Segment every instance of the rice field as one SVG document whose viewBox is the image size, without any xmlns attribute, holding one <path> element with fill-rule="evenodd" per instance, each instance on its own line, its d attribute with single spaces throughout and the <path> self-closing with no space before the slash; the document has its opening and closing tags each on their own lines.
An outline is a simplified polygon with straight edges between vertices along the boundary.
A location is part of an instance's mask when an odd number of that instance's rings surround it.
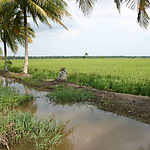
<svg viewBox="0 0 150 150">
<path fill-rule="evenodd" d="M 139 58 L 135 59 L 126 59 L 128 58 L 122 59 L 110 58 L 108 59 L 33 59 L 29 60 L 29 73 L 33 73 L 38 70 L 39 71 L 43 74 L 47 72 L 51 72 L 51 75 L 53 72 L 53 76 L 50 76 L 50 78 L 56 78 L 60 68 L 64 66 L 67 70 L 68 76 L 68 80 L 71 82 L 77 83 L 81 85 L 86 85 L 91 86 L 98 89 L 111 91 L 139 95 L 145 95 L 150 96 L 150 59 Z M 21 69 L 23 65 L 24 60 L 12 60 L 13 65 L 11 66 L 14 67 L 18 67 Z M 1 68 L 2 67 L 4 62 L 1 59 L 0 64 Z"/>
</svg>

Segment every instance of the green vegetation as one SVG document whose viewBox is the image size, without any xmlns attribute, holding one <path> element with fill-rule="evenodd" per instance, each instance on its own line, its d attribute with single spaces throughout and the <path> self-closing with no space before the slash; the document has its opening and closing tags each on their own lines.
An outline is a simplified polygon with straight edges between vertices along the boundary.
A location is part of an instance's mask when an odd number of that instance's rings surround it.
<svg viewBox="0 0 150 150">
<path fill-rule="evenodd" d="M 12 1 L 8 0 L 2 1 L 0 1 L 0 15 L 1 21 L 3 17 L 3 23 L 2 24 L 4 28 L 2 28 L 3 33 L 4 31 L 4 36 L 2 40 L 4 41 L 5 50 L 4 50 L 6 53 L 6 40 L 9 41 L 11 41 L 6 38 L 6 28 L 10 27 L 10 20 L 16 16 L 17 20 L 16 18 L 14 22 L 12 22 L 13 27 L 18 27 L 16 28 L 20 27 L 18 25 L 20 22 L 22 18 L 23 20 L 24 28 L 24 38 L 25 44 L 24 42 L 25 50 L 25 57 L 24 66 L 22 71 L 23 73 L 27 73 L 28 72 L 27 68 L 28 70 L 28 35 L 29 31 L 28 30 L 28 17 L 30 16 L 38 27 L 37 17 L 41 23 L 47 24 L 51 29 L 52 27 L 49 22 L 49 18 L 50 19 L 55 22 L 60 24 L 62 26 L 67 29 L 65 25 L 61 22 L 63 16 L 70 16 L 66 9 L 67 5 L 68 4 L 64 1 L 63 0 L 55 2 L 56 1 L 48 1 L 50 0 L 45 1 L 41 0 L 37 1 L 29 0 L 31 1 L 25 0 L 14 0 Z M 7 56 L 5 53 L 5 70 L 6 72 L 7 60 Z M 12 33 L 14 33 L 16 32 L 20 34 L 20 32 L 16 31 L 15 28 L 12 29 L 14 29 Z M 16 42 L 11 42 L 12 46 L 15 45 Z M 6 9 L 8 15 L 6 15 Z M 19 40 L 21 36 L 19 34 Z M 13 15 L 11 18 L 10 16 L 13 14 Z M 5 22 L 7 21 L 8 23 L 6 24 Z M 16 39 L 17 39 L 17 37 L 13 38 Z M 15 15 L 14 17 L 14 13 L 15 11 Z M 1 31 L 1 27 L 0 29 Z"/>
<path fill-rule="evenodd" d="M 58 104 L 65 105 L 65 104 L 72 105 L 75 103 L 78 103 L 86 101 L 94 98 L 94 96 L 92 92 L 88 91 L 87 91 L 84 89 L 66 88 L 68 89 L 63 89 L 59 91 L 48 93 L 47 96 L 48 97 L 50 98 L 50 101 L 58 105 Z"/>
<path fill-rule="evenodd" d="M 55 79 L 57 76 L 60 68 L 63 67 L 67 68 L 67 76 L 69 81 L 72 82 L 82 85 L 86 85 L 91 86 L 98 89 L 111 91 L 125 93 L 140 95 L 145 95 L 150 96 L 150 59 L 148 58 L 146 59 L 39 59 L 29 60 L 29 73 L 33 74 L 33 73 L 37 74 L 37 71 L 42 74 L 43 74 L 44 71 L 44 76 L 46 76 L 46 78 L 51 78 Z M 12 60 L 13 63 L 12 68 L 16 67 L 21 69 L 23 64 L 23 60 Z M 0 64 L 0 66 L 3 66 L 3 62 L 1 59 Z"/>
<path fill-rule="evenodd" d="M 49 117 L 46 119 L 37 119 L 35 116 L 28 112 L 24 113 L 20 111 L 17 112 L 13 111 L 6 111 L 2 113 L 0 113 L 0 122 L 1 120 L 0 127 L 0 149 L 6 147 L 9 149 L 9 146 L 14 145 L 22 144 L 24 143 L 28 144 L 31 143 L 33 148 L 41 150 L 43 149 L 47 149 L 51 150 L 61 143 L 61 139 L 71 131 L 64 131 L 66 126 L 69 122 L 59 122 L 53 117 Z"/>
<path fill-rule="evenodd" d="M 28 94 L 21 95 L 17 92 L 16 91 L 14 88 L 12 88 L 0 86 L 0 110 L 2 110 L 6 108 L 16 106 L 28 100 L 34 99 L 33 98 L 33 96 Z"/>
<path fill-rule="evenodd" d="M 43 70 L 39 71 L 40 70 L 33 72 L 32 70 L 33 75 L 32 73 L 32 78 L 24 78 L 23 81 L 29 84 L 32 84 L 33 86 L 40 87 L 44 86 L 44 82 L 41 82 L 45 80 L 45 79 L 52 78 L 55 76 L 56 78 L 58 74 L 54 72 L 46 70 Z M 52 88 L 51 86 L 50 88 Z"/>
<path fill-rule="evenodd" d="M 33 115 L 29 112 L 23 113 L 23 112 L 12 110 L 14 111 L 9 110 L 14 106 L 17 106 L 28 100 L 33 99 L 33 96 L 28 94 L 20 95 L 15 89 L 15 88 L 4 87 L 0 86 L 0 149 L 4 149 L 5 147 L 8 149 L 13 145 L 23 144 L 27 143 L 32 145 L 32 148 L 39 149 L 39 150 L 46 149 L 51 149 L 49 150 L 56 148 L 62 141 L 62 137 L 67 136 L 69 135 L 71 130 L 66 131 L 66 128 L 65 128 L 68 123 L 68 122 L 59 121 L 54 118 L 55 117 L 49 117 L 46 119 L 40 119 L 40 120 Z"/>
</svg>

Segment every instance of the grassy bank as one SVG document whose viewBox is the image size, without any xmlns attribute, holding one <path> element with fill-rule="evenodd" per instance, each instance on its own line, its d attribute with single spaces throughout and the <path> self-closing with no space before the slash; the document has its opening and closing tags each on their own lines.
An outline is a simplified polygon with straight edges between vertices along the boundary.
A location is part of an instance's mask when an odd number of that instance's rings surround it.
<svg viewBox="0 0 150 150">
<path fill-rule="evenodd" d="M 67 68 L 68 78 L 69 82 L 73 82 L 78 84 L 91 86 L 98 89 L 117 92 L 133 94 L 138 95 L 145 95 L 150 96 L 150 59 L 43 59 L 45 60 L 42 59 L 38 60 L 29 60 L 29 73 L 34 74 L 34 77 L 41 78 L 56 78 L 58 74 L 60 68 L 63 67 Z M 13 65 L 9 70 L 14 71 L 18 72 L 22 70 L 21 69 L 23 65 L 23 60 L 12 60 Z M 0 61 L 0 65 L 3 66 L 3 61 Z"/>
<path fill-rule="evenodd" d="M 46 119 L 42 119 L 40 120 L 35 117 L 35 115 L 33 115 L 29 112 L 24 113 L 20 111 L 5 111 L 0 114 L 0 121 L 1 119 L 0 128 L 0 148 L 4 149 L 5 148 L 10 149 L 8 148 L 12 145 L 28 144 L 32 144 L 31 149 L 42 150 L 48 149 L 51 150 L 57 147 L 61 142 L 62 137 L 65 135 L 69 134 L 69 132 L 64 130 L 66 129 L 65 128 L 68 123 L 69 122 L 60 122 L 53 117 L 49 117 Z"/>
</svg>

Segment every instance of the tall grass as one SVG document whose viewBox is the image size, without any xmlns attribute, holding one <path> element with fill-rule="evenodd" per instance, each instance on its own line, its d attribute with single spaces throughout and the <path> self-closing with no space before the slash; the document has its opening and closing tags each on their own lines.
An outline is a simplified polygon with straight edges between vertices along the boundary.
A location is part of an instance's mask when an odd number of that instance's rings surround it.
<svg viewBox="0 0 150 150">
<path fill-rule="evenodd" d="M 0 110 L 6 108 L 19 105 L 20 104 L 28 100 L 29 100 L 33 99 L 33 95 L 26 94 L 22 95 L 19 94 L 15 89 L 15 88 L 6 87 L 0 86 Z"/>
<path fill-rule="evenodd" d="M 47 59 L 45 60 L 42 59 L 38 60 L 29 60 L 29 73 L 35 73 L 35 71 L 37 71 L 43 73 L 46 77 L 47 78 L 56 78 L 58 74 L 60 67 L 64 67 L 67 68 L 67 73 L 68 73 L 67 77 L 70 82 L 78 83 L 82 85 L 88 85 L 99 89 L 112 91 L 116 92 L 120 92 L 133 94 L 140 95 L 145 95 L 150 96 L 150 59 Z M 23 60 L 12 60 L 13 64 L 12 67 L 18 67 L 22 68 L 23 64 Z M 0 65 L 3 65 L 1 60 Z"/>
<path fill-rule="evenodd" d="M 62 137 L 69 133 L 69 130 L 65 132 L 65 128 L 68 123 L 68 122 L 59 121 L 57 120 L 53 117 L 49 117 L 46 119 L 42 119 L 40 120 L 35 117 L 35 115 L 33 115 L 29 112 L 24 113 L 20 111 L 17 112 L 13 111 L 6 111 L 0 114 L 0 148 L 4 149 L 4 147 L 8 147 L 6 148 L 9 149 L 11 145 L 16 145 L 25 143 L 27 144 L 32 143 L 34 149 L 44 150 L 47 149 L 51 150 L 55 148 L 61 143 Z"/>
</svg>

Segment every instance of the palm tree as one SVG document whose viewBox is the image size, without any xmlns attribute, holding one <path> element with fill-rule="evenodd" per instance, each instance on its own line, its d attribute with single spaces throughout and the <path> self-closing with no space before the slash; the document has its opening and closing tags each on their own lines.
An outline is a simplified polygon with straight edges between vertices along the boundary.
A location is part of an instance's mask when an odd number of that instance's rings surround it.
<svg viewBox="0 0 150 150">
<path fill-rule="evenodd" d="M 38 26 L 37 19 L 38 19 L 43 23 L 47 24 L 51 28 L 53 27 L 49 24 L 48 19 L 50 19 L 55 22 L 59 23 L 61 25 L 65 28 L 67 29 L 63 23 L 61 21 L 63 16 L 68 16 L 70 15 L 66 10 L 67 3 L 63 0 L 4 0 L 6 1 L 2 0 L 4 1 L 0 1 L 0 9 L 3 9 L 6 4 L 10 6 L 16 7 L 22 12 L 24 19 L 24 23 L 25 41 L 25 59 L 23 68 L 22 73 L 27 73 L 28 71 L 28 42 L 27 33 L 28 35 L 27 26 L 27 15 L 30 15 L 33 19 L 33 20 Z"/>
<path fill-rule="evenodd" d="M 16 53 L 18 49 L 18 42 L 22 45 L 24 45 L 24 37 L 25 37 L 23 24 L 22 22 L 22 18 L 20 16 L 20 12 L 16 12 L 16 10 L 11 7 L 4 7 L 6 8 L 1 11 L 0 12 L 0 21 L 1 19 L 0 26 L 0 36 L 4 45 L 4 49 L 5 61 L 4 70 L 7 71 L 7 46 L 10 47 L 13 52 Z M 28 36 L 29 42 L 32 42 L 31 37 L 33 37 L 35 36 L 32 29 L 31 29 L 28 24 L 28 29 L 29 33 Z M 5 12 L 9 12 L 10 13 L 5 13 Z"/>
<path fill-rule="evenodd" d="M 4 49 L 5 61 L 4 70 L 7 71 L 7 44 L 9 48 L 10 47 L 13 52 L 16 53 L 17 49 L 18 49 L 17 44 L 14 38 L 12 30 L 12 24 L 10 20 L 10 17 L 11 19 L 13 13 L 9 14 L 5 14 L 7 13 L 1 11 L 0 14 L 0 21 L 1 19 L 0 26 L 0 36 L 2 41 L 4 45 Z"/>
</svg>

